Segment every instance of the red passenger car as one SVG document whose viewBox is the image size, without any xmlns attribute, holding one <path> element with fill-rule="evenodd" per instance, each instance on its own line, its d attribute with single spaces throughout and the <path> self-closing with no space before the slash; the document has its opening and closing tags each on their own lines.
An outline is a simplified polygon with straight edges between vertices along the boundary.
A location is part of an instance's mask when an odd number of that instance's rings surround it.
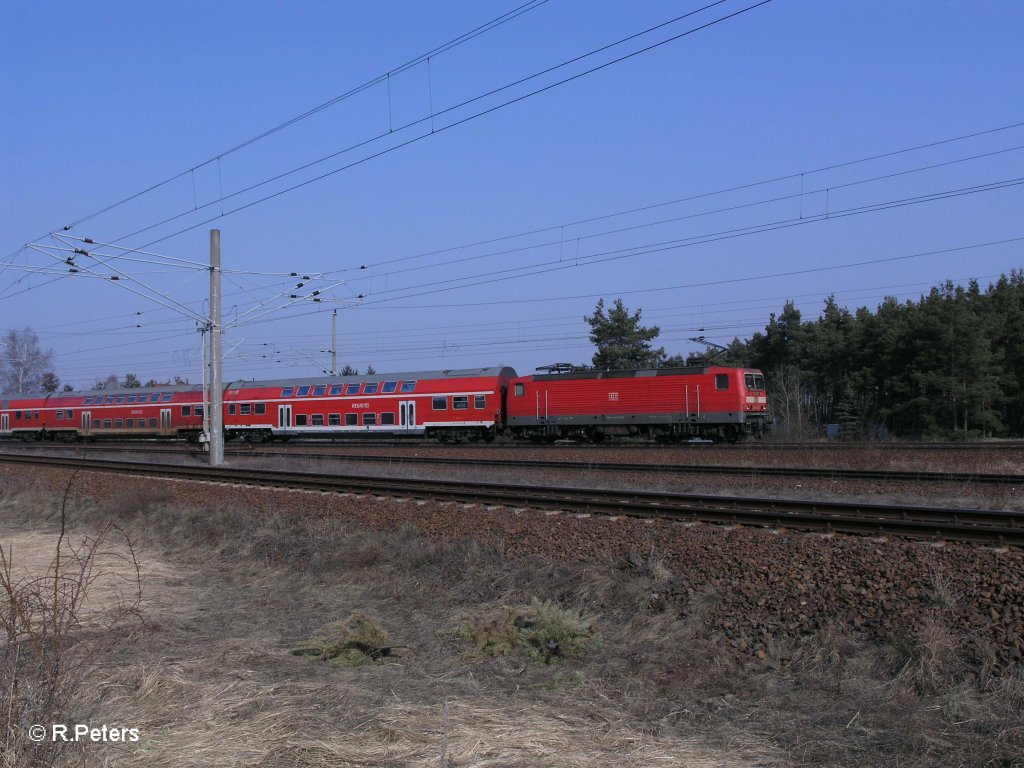
<svg viewBox="0 0 1024 768">
<path fill-rule="evenodd" d="M 364 436 L 424 436 L 445 441 L 492 439 L 502 425 L 503 403 L 508 384 L 517 375 L 513 369 L 505 367 L 470 369 L 244 382 L 229 383 L 224 395 L 226 435 L 252 440 L 264 440 L 274 438 Z"/>
<path fill-rule="evenodd" d="M 19 438 L 25 440 L 96 438 L 124 439 L 128 438 L 177 437 L 196 438 L 202 430 L 202 387 L 186 385 L 168 385 L 154 388 L 124 388 L 48 394 L 3 396 L 0 400 L 0 436 Z"/>
<path fill-rule="evenodd" d="M 584 437 L 598 441 L 607 435 L 642 435 L 665 439 L 680 439 L 690 436 L 705 436 L 735 440 L 750 434 L 760 435 L 769 420 L 763 374 L 758 370 L 709 366 L 663 369 L 558 373 L 527 376 L 513 380 L 508 398 L 507 424 L 513 436 L 537 439 L 556 439 L 560 437 Z"/>
</svg>

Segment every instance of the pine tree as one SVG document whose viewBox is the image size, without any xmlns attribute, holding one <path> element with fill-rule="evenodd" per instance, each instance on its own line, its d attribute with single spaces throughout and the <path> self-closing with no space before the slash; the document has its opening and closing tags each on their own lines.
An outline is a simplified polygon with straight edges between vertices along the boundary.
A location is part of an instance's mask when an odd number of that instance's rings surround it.
<svg viewBox="0 0 1024 768">
<path fill-rule="evenodd" d="M 605 370 L 651 368 L 657 367 L 665 355 L 664 347 L 653 349 L 649 343 L 660 334 L 658 326 L 647 328 L 640 324 L 642 310 L 638 309 L 631 315 L 620 299 L 616 299 L 614 306 L 606 314 L 603 299 L 597 302 L 594 314 L 583 318 L 592 327 L 589 336 L 591 342 L 598 348 L 592 359 L 595 368 Z"/>
</svg>

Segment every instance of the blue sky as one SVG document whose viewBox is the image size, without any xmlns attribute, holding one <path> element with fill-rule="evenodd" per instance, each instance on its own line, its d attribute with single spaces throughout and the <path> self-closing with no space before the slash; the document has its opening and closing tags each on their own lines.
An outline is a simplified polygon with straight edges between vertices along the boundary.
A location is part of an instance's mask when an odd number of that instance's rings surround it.
<svg viewBox="0 0 1024 768">
<path fill-rule="evenodd" d="M 845 305 L 874 307 L 886 294 L 912 300 L 943 279 L 987 281 L 1023 265 L 1024 143 L 1024 2 L 845 2 L 778 0 L 742 13 L 758 0 L 705 2 L 604 3 L 551 0 L 403 71 L 401 66 L 527 2 L 43 2 L 0 4 L 4 120 L 0 126 L 0 328 L 35 328 L 62 380 L 84 388 L 110 374 L 200 380 L 198 317 L 206 313 L 209 228 L 220 228 L 225 279 L 225 378 L 312 376 L 330 366 L 331 312 L 338 310 L 338 363 L 397 371 L 510 364 L 523 374 L 551 362 L 587 362 L 593 353 L 583 318 L 601 297 L 641 309 L 669 353 L 688 353 L 700 333 L 720 343 L 755 332 L 790 298 L 811 318 L 831 292 Z M 693 15 L 539 77 L 534 74 L 696 10 Z M 366 83 L 361 91 L 251 144 L 239 146 Z M 63 261 L 75 246 L 86 250 L 72 276 Z M 74 222 L 62 240 L 47 236 Z"/>
</svg>

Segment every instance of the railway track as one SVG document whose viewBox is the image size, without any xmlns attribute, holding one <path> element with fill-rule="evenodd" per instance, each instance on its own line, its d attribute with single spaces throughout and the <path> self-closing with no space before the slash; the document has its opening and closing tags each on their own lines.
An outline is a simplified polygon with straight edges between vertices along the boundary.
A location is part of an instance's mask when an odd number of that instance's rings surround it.
<svg viewBox="0 0 1024 768">
<path fill-rule="evenodd" d="M 1024 486 L 1024 474 L 844 469 L 833 468 L 744 466 L 693 464 L 632 463 L 593 461 L 534 460 L 510 458 L 452 458 L 441 455 L 421 456 L 401 456 L 313 452 L 237 446 L 226 449 L 227 454 L 255 458 L 286 458 L 294 460 L 362 462 L 395 465 L 452 465 L 503 468 L 523 468 L 573 472 L 594 471 L 625 474 L 651 473 L 658 474 L 694 474 L 728 476 L 875 481 L 890 483 L 906 483 L 917 482 L 996 486 Z M 88 452 L 122 452 L 126 450 L 140 451 L 140 443 L 123 446 L 89 446 Z M 182 448 L 167 446 L 144 448 L 146 453 L 182 453 Z"/>
<path fill-rule="evenodd" d="M 959 540 L 1018 547 L 1024 546 L 1024 512 L 821 501 L 792 500 L 632 491 L 612 491 L 557 487 L 310 474 L 297 472 L 162 465 L 122 461 L 1 454 L 0 461 L 17 464 L 55 467 L 241 485 L 279 487 L 330 492 L 365 494 L 551 510 L 740 525 L 938 540 Z"/>
</svg>

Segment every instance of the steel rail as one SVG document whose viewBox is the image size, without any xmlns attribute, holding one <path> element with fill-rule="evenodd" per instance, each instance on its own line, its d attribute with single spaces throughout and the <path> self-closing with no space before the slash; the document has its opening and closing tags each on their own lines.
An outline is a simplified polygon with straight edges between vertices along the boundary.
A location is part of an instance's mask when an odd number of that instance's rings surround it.
<svg viewBox="0 0 1024 768">
<path fill-rule="evenodd" d="M 790 500 L 636 491 L 615 491 L 502 484 L 309 474 L 297 472 L 160 465 L 135 462 L 0 454 L 0 461 L 238 485 L 269 486 L 344 493 L 371 494 L 481 504 L 692 521 L 764 526 L 805 530 L 983 542 L 1017 547 L 1024 546 L 1024 512 L 976 509 L 958 509 L 844 502 Z"/>
<path fill-rule="evenodd" d="M 420 465 L 452 465 L 509 468 L 525 468 L 556 471 L 593 471 L 621 473 L 694 474 L 757 477 L 779 477 L 836 480 L 865 480 L 900 483 L 913 482 L 1024 486 L 1024 474 L 919 471 L 913 470 L 875 470 L 799 467 L 777 467 L 689 464 L 633 463 L 618 462 L 539 460 L 508 458 L 491 459 L 470 457 L 420 456 L 387 456 L 368 454 L 347 454 L 258 448 L 233 447 L 226 449 L 229 454 L 256 458 L 285 457 L 290 459 Z M 139 451 L 142 446 L 135 442 L 124 447 L 91 445 L 86 451 Z M 182 453 L 180 448 L 146 446 L 146 453 Z"/>
</svg>

